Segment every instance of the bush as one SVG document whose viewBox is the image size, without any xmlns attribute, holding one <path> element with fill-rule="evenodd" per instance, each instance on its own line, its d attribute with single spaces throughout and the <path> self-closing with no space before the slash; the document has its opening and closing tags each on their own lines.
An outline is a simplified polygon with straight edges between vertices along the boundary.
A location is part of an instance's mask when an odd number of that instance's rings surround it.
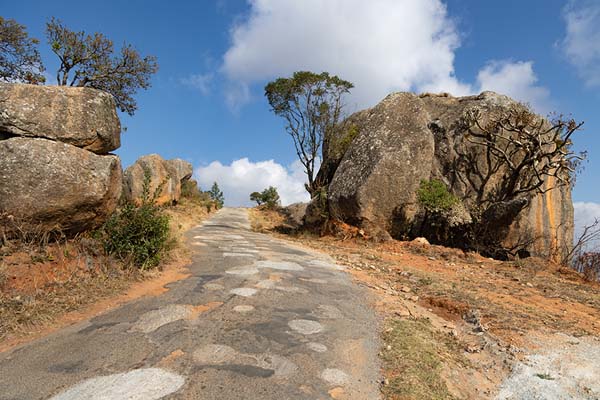
<svg viewBox="0 0 600 400">
<path fill-rule="evenodd" d="M 112 215 L 100 230 L 99 235 L 105 251 L 109 254 L 117 257 L 126 262 L 144 269 L 154 267 L 159 264 L 162 256 L 168 246 L 169 232 L 169 219 L 156 204 L 156 200 L 166 182 L 162 182 L 150 197 L 150 185 L 151 175 L 147 169 L 144 175 L 142 201 L 139 207 L 132 203 L 128 203 Z"/>
<path fill-rule="evenodd" d="M 448 211 L 459 202 L 458 198 L 449 192 L 445 184 L 439 180 L 434 179 L 430 180 L 422 180 L 417 193 L 419 204 L 424 207 L 427 211 L 434 212 Z"/>
<path fill-rule="evenodd" d="M 250 194 L 250 200 L 258 203 L 256 204 L 260 206 L 263 205 L 269 209 L 274 209 L 280 205 L 280 197 L 278 193 L 276 188 L 272 186 L 268 187 L 270 188 L 265 189 L 261 192 L 254 192 Z"/>
</svg>

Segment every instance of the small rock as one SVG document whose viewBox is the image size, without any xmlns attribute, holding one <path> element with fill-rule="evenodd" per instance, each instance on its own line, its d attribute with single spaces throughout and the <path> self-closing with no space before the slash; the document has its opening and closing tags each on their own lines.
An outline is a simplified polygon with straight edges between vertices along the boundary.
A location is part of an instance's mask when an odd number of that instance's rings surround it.
<svg viewBox="0 0 600 400">
<path fill-rule="evenodd" d="M 403 286 L 401 289 L 402 292 L 407 293 L 411 292 L 411 288 L 407 286 Z"/>
</svg>

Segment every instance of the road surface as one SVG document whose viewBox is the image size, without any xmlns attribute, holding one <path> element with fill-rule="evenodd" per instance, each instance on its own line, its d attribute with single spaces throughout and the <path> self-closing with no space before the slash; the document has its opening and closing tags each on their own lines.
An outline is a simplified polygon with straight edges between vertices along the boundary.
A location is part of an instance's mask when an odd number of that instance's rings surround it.
<svg viewBox="0 0 600 400">
<path fill-rule="evenodd" d="M 50 399 L 55 400 L 95 399 L 112 400 L 189 399 L 335 399 L 370 400 L 379 398 L 378 382 L 380 375 L 378 362 L 377 323 L 374 312 L 367 307 L 366 293 L 351 282 L 349 276 L 328 257 L 249 230 L 247 210 L 226 208 L 188 233 L 187 240 L 193 251 L 189 278 L 167 285 L 169 290 L 162 295 L 138 299 L 111 311 L 0 355 L 0 400 Z"/>
</svg>

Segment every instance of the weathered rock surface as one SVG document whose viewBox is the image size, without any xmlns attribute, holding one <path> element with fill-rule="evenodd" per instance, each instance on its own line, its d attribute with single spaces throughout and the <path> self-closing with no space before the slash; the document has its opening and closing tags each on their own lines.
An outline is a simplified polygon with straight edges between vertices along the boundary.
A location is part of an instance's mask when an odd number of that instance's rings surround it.
<svg viewBox="0 0 600 400">
<path fill-rule="evenodd" d="M 58 229 L 68 233 L 74 233 L 97 227 L 103 223 L 116 208 L 121 192 L 122 171 L 119 157 L 112 155 L 99 155 L 67 144 L 40 138 L 20 138 L 16 137 L 0 141 L 0 209 L 19 220 L 25 221 L 49 231 Z"/>
<path fill-rule="evenodd" d="M 456 177 L 455 164 L 457 157 L 457 146 L 461 145 L 465 132 L 461 119 L 467 109 L 479 109 L 483 115 L 489 112 L 517 105 L 512 99 L 492 92 L 485 92 L 479 95 L 458 98 L 447 95 L 416 95 L 409 93 L 393 93 L 373 108 L 359 112 L 349 117 L 347 124 L 355 131 L 350 141 L 338 140 L 346 146 L 341 149 L 333 147 L 337 140 L 333 140 L 325 153 L 321 173 L 330 183 L 328 189 L 329 210 L 332 217 L 363 228 L 372 235 L 381 236 L 381 231 L 395 233 L 413 222 L 418 211 L 417 191 L 422 180 L 438 179 L 446 183 L 451 192 L 468 204 L 473 201 L 469 188 Z M 573 209 L 569 187 L 562 187 L 534 197 L 512 224 L 505 229 L 504 246 L 510 247 L 517 243 L 531 242 L 526 249 L 533 255 L 548 257 L 571 246 L 573 235 Z M 545 185 L 554 184 L 550 179 Z"/>
<path fill-rule="evenodd" d="M 181 159 L 165 160 L 158 154 L 150 154 L 139 158 L 136 162 L 125 170 L 124 175 L 123 187 L 125 196 L 128 200 L 139 204 L 142 200 L 145 169 L 150 173 L 150 196 L 152 196 L 160 185 L 163 185 L 161 190 L 156 199 L 158 205 L 178 203 L 181 195 L 181 183 L 191 178 L 193 171 L 192 164 Z"/>
<path fill-rule="evenodd" d="M 114 99 L 110 94 L 90 88 L 0 83 L 0 138 L 16 136 L 45 138 L 62 142 L 91 151 L 98 154 L 105 154 L 120 147 L 120 123 L 116 111 Z"/>
</svg>

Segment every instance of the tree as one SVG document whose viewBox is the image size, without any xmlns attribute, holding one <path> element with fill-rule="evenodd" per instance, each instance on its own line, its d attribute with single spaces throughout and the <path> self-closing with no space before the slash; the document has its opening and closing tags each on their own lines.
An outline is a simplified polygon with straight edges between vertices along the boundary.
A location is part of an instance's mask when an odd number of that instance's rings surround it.
<svg viewBox="0 0 600 400">
<path fill-rule="evenodd" d="M 222 208 L 224 204 L 224 195 L 222 191 L 220 189 L 217 183 L 218 182 L 214 182 L 209 193 L 211 200 L 215 202 L 217 206 L 217 208 Z"/>
<path fill-rule="evenodd" d="M 265 85 L 265 93 L 272 110 L 275 114 L 284 118 L 287 124 L 286 130 L 293 140 L 297 155 L 304 168 L 307 175 L 308 182 L 305 186 L 312 198 L 318 193 L 322 183 L 315 180 L 315 164 L 319 158 L 322 158 L 322 150 L 324 142 L 334 129 L 336 129 L 343 116 L 343 106 L 342 97 L 353 88 L 353 84 L 325 72 L 318 74 L 306 71 L 298 71 L 290 78 L 279 78 Z"/>
<path fill-rule="evenodd" d="M 114 54 L 113 42 L 102 34 L 97 32 L 92 35 L 87 34 L 82 31 L 77 32 L 69 30 L 58 20 L 53 18 L 47 23 L 46 32 L 48 42 L 60 61 L 60 66 L 57 72 L 56 78 L 59 85 L 64 85 L 95 88 L 112 94 L 120 111 L 133 115 L 138 107 L 134 97 L 138 89 L 146 89 L 150 87 L 150 76 L 158 71 L 157 58 L 153 56 L 142 57 L 130 44 L 124 44 L 118 54 Z"/>
<path fill-rule="evenodd" d="M 278 193 L 276 187 L 271 186 L 260 192 L 252 192 L 250 195 L 250 200 L 256 202 L 258 206 L 263 205 L 270 209 L 276 208 L 280 203 L 280 197 Z"/>
<path fill-rule="evenodd" d="M 486 111 L 483 115 L 479 109 L 466 110 L 461 122 L 465 131 L 462 142 L 454 146 L 458 156 L 452 167 L 455 188 L 463 187 L 466 192 L 464 200 L 472 199 L 467 205 L 473 220 L 470 240 L 476 245 L 476 249 L 495 257 L 508 253 L 517 253 L 529 244 L 525 242 L 517 248 L 506 249 L 500 244 L 511 224 L 535 196 L 568 185 L 573 185 L 577 168 L 586 156 L 585 152 L 577 154 L 572 147 L 572 137 L 584 124 L 558 116 L 549 121 L 535 114 L 526 106 L 519 104 L 512 107 Z"/>
<path fill-rule="evenodd" d="M 45 79 L 43 73 L 44 69 L 37 46 L 39 43 L 38 39 L 28 37 L 26 27 L 11 19 L 5 19 L 0 16 L 0 81 L 13 82 L 24 82 L 33 84 L 44 83 Z"/>
</svg>

